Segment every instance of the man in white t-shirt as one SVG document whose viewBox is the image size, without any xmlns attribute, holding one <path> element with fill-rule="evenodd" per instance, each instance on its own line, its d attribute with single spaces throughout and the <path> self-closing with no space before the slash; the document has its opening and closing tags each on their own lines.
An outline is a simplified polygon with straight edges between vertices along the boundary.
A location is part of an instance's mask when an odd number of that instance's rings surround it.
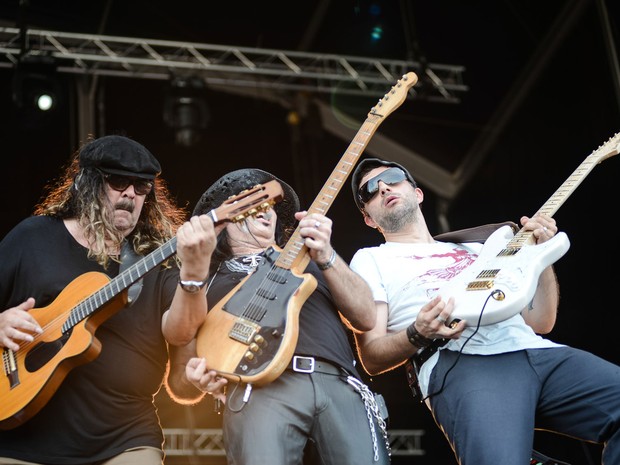
<svg viewBox="0 0 620 465">
<path fill-rule="evenodd" d="M 479 318 L 459 319 L 458 295 L 442 295 L 454 279 L 476 261 L 483 248 L 481 243 L 436 241 L 430 233 L 420 208 L 424 195 L 409 172 L 400 164 L 372 158 L 360 162 L 352 176 L 353 195 L 367 225 L 383 233 L 385 244 L 358 250 L 351 261 L 351 268 L 362 276 L 371 287 L 377 309 L 377 321 L 374 330 L 355 336 L 363 365 L 368 374 L 375 375 L 405 364 L 410 381 L 420 399 L 425 401 L 450 444 L 459 463 L 466 465 L 523 465 L 530 462 L 535 428 L 552 431 L 586 441 L 604 444 L 603 459 L 605 464 L 620 464 L 620 367 L 586 352 L 555 343 L 540 336 L 551 331 L 555 323 L 559 297 L 558 283 L 551 265 L 544 268 L 533 281 L 530 301 L 501 319 L 492 313 L 494 305 L 504 297 L 491 288 L 479 302 L 480 309 L 470 307 L 468 315 L 479 313 Z M 550 241 L 558 231 L 554 219 L 541 213 L 531 218 L 521 217 L 522 233 L 538 246 Z"/>
</svg>

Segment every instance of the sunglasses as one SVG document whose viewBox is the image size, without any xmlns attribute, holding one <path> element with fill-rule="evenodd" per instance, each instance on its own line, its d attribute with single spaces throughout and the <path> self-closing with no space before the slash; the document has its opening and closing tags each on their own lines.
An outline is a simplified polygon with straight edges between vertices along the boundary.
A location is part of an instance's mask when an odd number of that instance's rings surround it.
<svg viewBox="0 0 620 465">
<path fill-rule="evenodd" d="M 405 174 L 400 168 L 392 167 L 382 172 L 376 176 L 370 179 L 361 186 L 358 190 L 358 198 L 363 203 L 368 203 L 377 193 L 379 189 L 379 183 L 381 180 L 384 184 L 393 185 L 406 180 L 407 179 Z"/>
<path fill-rule="evenodd" d="M 122 176 L 114 174 L 102 173 L 105 181 L 113 190 L 121 192 L 125 191 L 132 184 L 137 195 L 146 195 L 150 193 L 153 187 L 153 182 L 139 178 Z"/>
</svg>

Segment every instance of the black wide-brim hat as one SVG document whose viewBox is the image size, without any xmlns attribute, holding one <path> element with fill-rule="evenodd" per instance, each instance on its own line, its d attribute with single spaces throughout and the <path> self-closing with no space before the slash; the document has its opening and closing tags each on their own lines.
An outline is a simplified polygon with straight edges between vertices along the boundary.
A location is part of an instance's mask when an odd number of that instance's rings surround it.
<svg viewBox="0 0 620 465">
<path fill-rule="evenodd" d="M 233 171 L 223 176 L 211 185 L 203 194 L 197 203 L 193 211 L 193 216 L 205 214 L 218 207 L 226 200 L 230 197 L 238 194 L 244 190 L 249 189 L 259 184 L 264 184 L 274 179 L 281 184 L 284 194 L 283 200 L 277 203 L 273 207 L 283 227 L 288 230 L 294 227 L 296 221 L 294 214 L 300 210 L 299 198 L 291 186 L 272 174 L 262 170 L 254 168 L 247 168 Z"/>
</svg>

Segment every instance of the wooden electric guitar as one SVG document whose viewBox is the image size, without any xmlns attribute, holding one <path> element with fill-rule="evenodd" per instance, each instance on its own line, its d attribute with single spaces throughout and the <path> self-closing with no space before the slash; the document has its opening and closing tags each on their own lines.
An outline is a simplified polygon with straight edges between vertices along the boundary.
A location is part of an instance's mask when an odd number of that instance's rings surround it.
<svg viewBox="0 0 620 465">
<path fill-rule="evenodd" d="M 71 369 L 95 359 L 101 351 L 101 344 L 94 335 L 97 327 L 125 306 L 128 302 L 127 291 L 129 287 L 176 252 L 176 236 L 155 250 L 136 262 L 112 280 L 104 273 L 94 272 L 85 273 L 71 282 L 48 307 L 30 309 L 30 314 L 35 318 L 43 330 L 43 334 L 35 335 L 33 342 L 23 342 L 17 352 L 2 348 L 3 370 L 0 380 L 0 429 L 11 429 L 23 423 L 34 415 L 49 401 Z M 215 223 L 237 222 L 267 209 L 284 197 L 281 185 L 276 180 L 254 187 L 228 199 L 219 207 L 207 213 Z"/>
<path fill-rule="evenodd" d="M 514 235 L 510 226 L 503 226 L 496 231 L 486 240 L 476 261 L 439 290 L 438 294 L 446 298 L 453 296 L 455 300 L 455 308 L 452 314 L 452 321 L 466 319 L 468 326 L 488 325 L 510 318 L 523 310 L 533 298 L 539 277 L 543 270 L 557 261 L 568 251 L 570 244 L 568 237 L 564 232 L 558 232 L 552 239 L 540 244 L 535 244 L 532 231 L 521 230 Z M 572 174 L 537 212 L 552 216 L 598 163 L 620 152 L 620 132 L 616 134 L 588 156 Z"/>
<path fill-rule="evenodd" d="M 275 247 L 267 251 L 266 258 L 258 268 L 225 296 L 210 310 L 197 335 L 197 354 L 205 358 L 209 367 L 228 379 L 260 386 L 275 380 L 285 369 L 292 357 L 298 340 L 299 313 L 305 301 L 317 286 L 316 279 L 310 274 L 303 272 L 311 259 L 298 227 L 282 250 Z M 326 214 L 369 141 L 383 120 L 405 101 L 409 90 L 417 81 L 417 76 L 411 72 L 402 77 L 368 114 L 366 119 L 315 200 L 307 212 Z"/>
</svg>

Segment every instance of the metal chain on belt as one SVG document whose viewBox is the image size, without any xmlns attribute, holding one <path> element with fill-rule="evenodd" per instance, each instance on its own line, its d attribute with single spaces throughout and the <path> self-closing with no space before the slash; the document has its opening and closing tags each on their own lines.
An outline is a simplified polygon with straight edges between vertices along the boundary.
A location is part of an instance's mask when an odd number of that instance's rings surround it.
<svg viewBox="0 0 620 465">
<path fill-rule="evenodd" d="M 382 434 L 388 454 L 391 456 L 391 450 L 387 433 L 386 424 L 379 412 L 379 408 L 375 399 L 374 395 L 366 385 L 356 378 L 352 376 L 347 376 L 347 382 L 352 386 L 353 386 L 360 395 L 364 403 L 369 423 L 373 443 L 374 457 L 374 461 L 378 461 L 379 459 L 378 443 L 373 417 L 375 418 L 381 430 Z"/>
</svg>

